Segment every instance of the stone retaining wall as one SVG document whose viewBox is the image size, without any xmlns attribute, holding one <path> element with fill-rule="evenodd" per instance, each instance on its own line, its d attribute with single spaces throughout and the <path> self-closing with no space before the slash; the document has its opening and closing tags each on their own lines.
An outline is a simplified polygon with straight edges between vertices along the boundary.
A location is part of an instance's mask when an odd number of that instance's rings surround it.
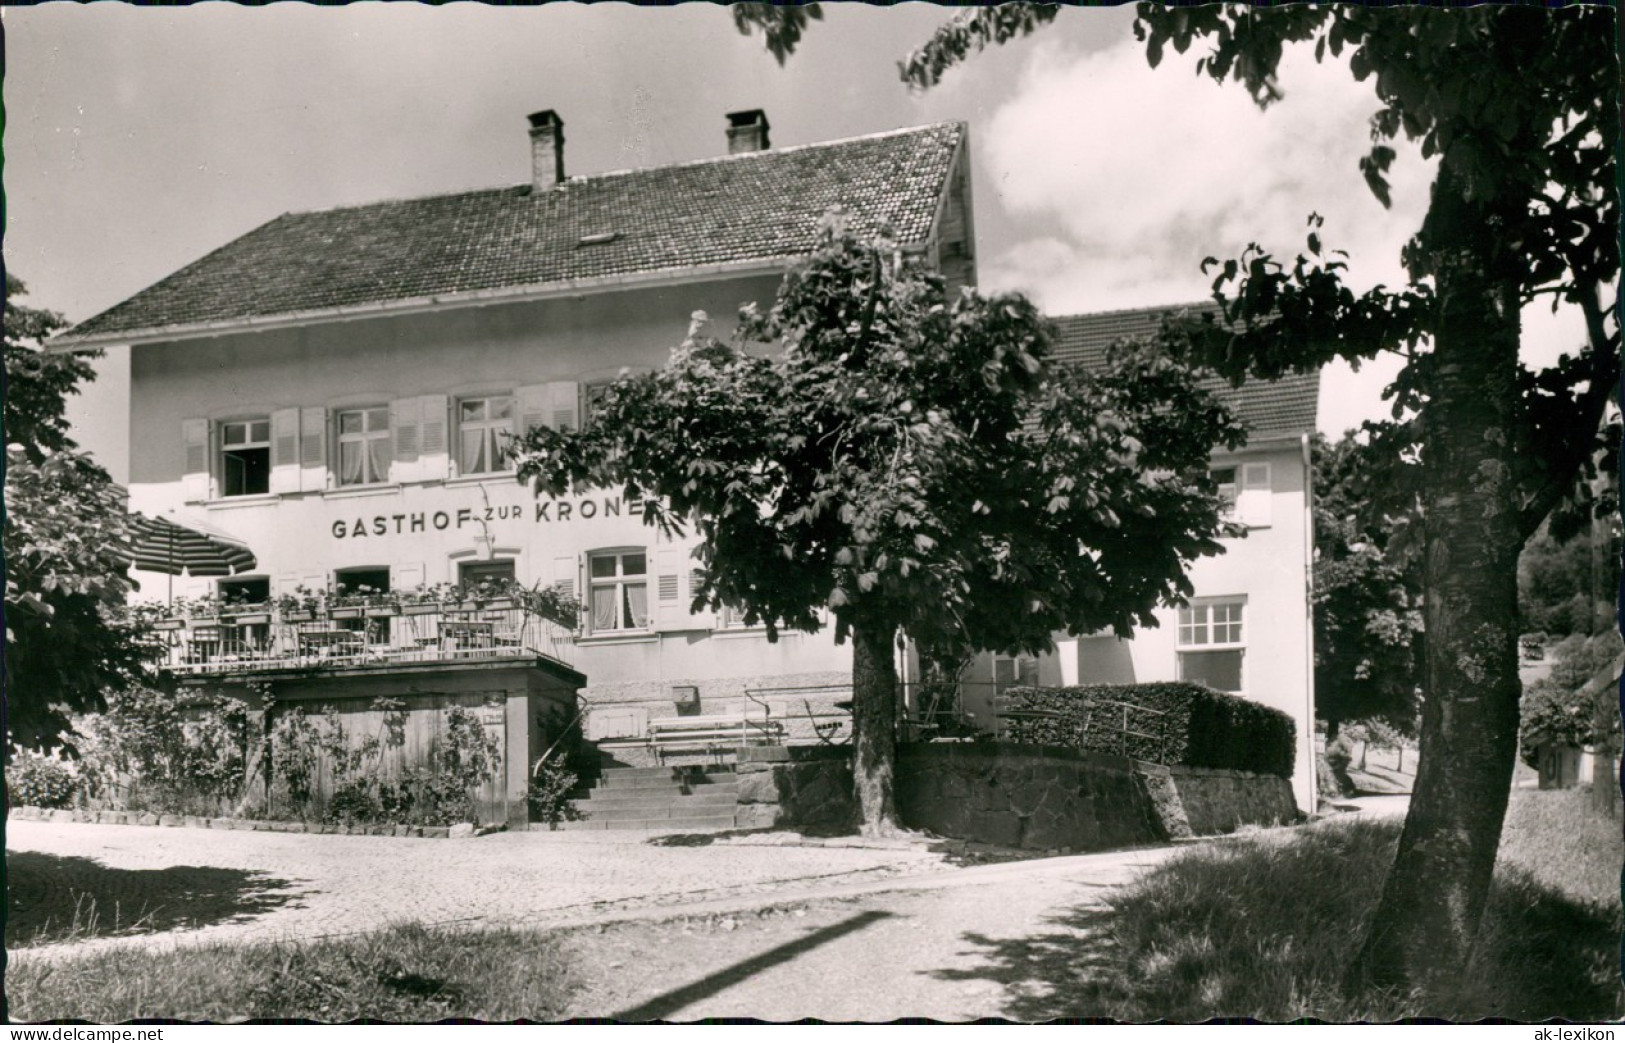
<svg viewBox="0 0 1625 1043">
<path fill-rule="evenodd" d="M 1167 837 L 1134 761 L 1111 755 L 1045 747 L 987 743 L 916 745 L 900 749 L 897 796 L 900 819 L 905 825 L 946 835 L 1016 848 L 1085 851 L 1154 843 Z"/>
<path fill-rule="evenodd" d="M 852 824 L 857 817 L 849 748 L 844 746 L 741 747 L 736 765 L 738 790 L 736 821 L 741 828 L 763 828 L 782 826 L 841 828 Z"/>
<path fill-rule="evenodd" d="M 1303 818 L 1296 804 L 1289 779 L 1225 769 L 1210 769 L 1142 764 L 1137 768 L 1153 787 L 1164 777 L 1174 790 L 1178 811 L 1164 817 L 1170 836 L 1179 837 L 1216 835 L 1231 832 L 1244 825 L 1262 826 L 1292 823 Z"/>
<path fill-rule="evenodd" d="M 1159 766 L 1112 755 L 1062 748 L 979 742 L 904 745 L 898 749 L 896 800 L 902 825 L 952 837 L 1032 850 L 1098 850 L 1229 832 L 1241 826 L 1286 823 L 1300 819 L 1288 779 L 1228 770 Z M 857 820 L 848 747 L 758 747 L 739 750 L 739 825 L 744 828 L 849 826 Z"/>
</svg>

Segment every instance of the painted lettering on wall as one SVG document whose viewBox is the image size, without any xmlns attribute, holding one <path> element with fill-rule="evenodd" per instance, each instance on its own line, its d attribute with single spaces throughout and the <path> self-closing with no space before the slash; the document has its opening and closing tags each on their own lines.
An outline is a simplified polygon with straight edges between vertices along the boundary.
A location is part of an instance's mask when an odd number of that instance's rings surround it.
<svg viewBox="0 0 1625 1043">
<path fill-rule="evenodd" d="M 352 521 L 342 519 L 332 522 L 331 533 L 335 539 L 351 539 L 457 529 L 500 521 L 517 521 L 529 516 L 535 524 L 616 517 L 623 515 L 636 516 L 642 513 L 641 501 L 624 501 L 619 497 L 605 497 L 596 499 L 536 501 L 530 511 L 520 504 L 458 508 L 454 511 L 442 510 L 357 517 Z"/>
</svg>

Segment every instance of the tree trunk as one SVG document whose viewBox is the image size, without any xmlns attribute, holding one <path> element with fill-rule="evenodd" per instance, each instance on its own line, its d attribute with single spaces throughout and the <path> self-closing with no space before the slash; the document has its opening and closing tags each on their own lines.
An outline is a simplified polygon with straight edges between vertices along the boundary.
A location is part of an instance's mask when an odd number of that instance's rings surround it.
<svg viewBox="0 0 1625 1043">
<path fill-rule="evenodd" d="M 1605 748 L 1600 755 L 1594 755 L 1594 774 L 1592 782 L 1592 806 L 1594 811 L 1607 818 L 1616 819 L 1620 817 L 1622 796 L 1616 764 L 1619 751 Z"/>
<path fill-rule="evenodd" d="M 853 627 L 853 775 L 861 818 L 861 833 L 866 836 L 892 835 L 900 832 L 894 801 L 894 779 L 898 685 L 892 645 L 892 629 L 882 625 L 868 624 Z"/>
<path fill-rule="evenodd" d="M 1495 253 L 1495 219 L 1484 204 L 1466 202 L 1446 163 L 1442 166 L 1421 238 L 1430 255 L 1439 296 L 1422 451 L 1424 474 L 1426 679 L 1418 771 L 1396 858 L 1364 945 L 1351 968 L 1348 984 L 1409 987 L 1459 980 L 1466 971 L 1489 890 L 1516 756 L 1521 687 L 1517 671 L 1517 562 L 1522 539 L 1511 474 L 1519 335 L 1519 304 L 1512 252 Z"/>
</svg>

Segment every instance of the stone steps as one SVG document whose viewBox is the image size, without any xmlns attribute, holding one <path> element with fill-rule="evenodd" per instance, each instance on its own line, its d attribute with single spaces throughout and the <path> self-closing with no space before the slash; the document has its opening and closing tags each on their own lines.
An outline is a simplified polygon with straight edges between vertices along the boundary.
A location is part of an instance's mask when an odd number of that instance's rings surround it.
<svg viewBox="0 0 1625 1043">
<path fill-rule="evenodd" d="M 633 819 L 610 821 L 592 819 L 560 822 L 559 830 L 611 830 L 696 833 L 725 831 L 736 828 L 731 810 L 728 814 L 721 814 L 702 819 Z"/>
<path fill-rule="evenodd" d="M 667 805 L 674 806 L 722 806 L 731 807 L 737 802 L 737 790 L 734 786 L 709 785 L 696 787 L 689 793 L 673 795 L 669 793 L 662 793 L 657 797 L 646 791 L 625 792 L 616 790 L 591 792 L 588 796 L 572 801 L 582 810 L 611 809 Z"/>
<path fill-rule="evenodd" d="M 605 768 L 587 789 L 572 797 L 572 804 L 585 818 L 561 823 L 560 829 L 668 830 L 673 829 L 712 830 L 734 828 L 738 784 L 732 770 L 714 770 L 706 774 L 691 768 L 662 767 L 658 768 Z"/>
</svg>

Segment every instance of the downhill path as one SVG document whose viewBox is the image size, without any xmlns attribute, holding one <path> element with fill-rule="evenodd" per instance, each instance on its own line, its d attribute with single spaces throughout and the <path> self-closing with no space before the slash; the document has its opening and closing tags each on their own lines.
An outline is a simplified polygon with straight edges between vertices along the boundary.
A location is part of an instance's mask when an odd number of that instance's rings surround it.
<svg viewBox="0 0 1625 1043">
<path fill-rule="evenodd" d="M 1107 943 L 1095 925 L 1103 894 L 1180 850 L 1164 848 L 1041 859 L 965 869 L 924 879 L 897 880 L 834 892 L 782 895 L 777 909 L 718 911 L 680 921 L 622 924 L 582 935 L 576 943 L 585 980 L 595 983 L 576 1000 L 572 1015 L 630 1021 L 735 1018 L 877 1022 L 923 1017 L 949 1022 L 1001 1017 L 1022 1022 L 1091 1015 L 1073 1007 L 1070 988 Z"/>
</svg>

